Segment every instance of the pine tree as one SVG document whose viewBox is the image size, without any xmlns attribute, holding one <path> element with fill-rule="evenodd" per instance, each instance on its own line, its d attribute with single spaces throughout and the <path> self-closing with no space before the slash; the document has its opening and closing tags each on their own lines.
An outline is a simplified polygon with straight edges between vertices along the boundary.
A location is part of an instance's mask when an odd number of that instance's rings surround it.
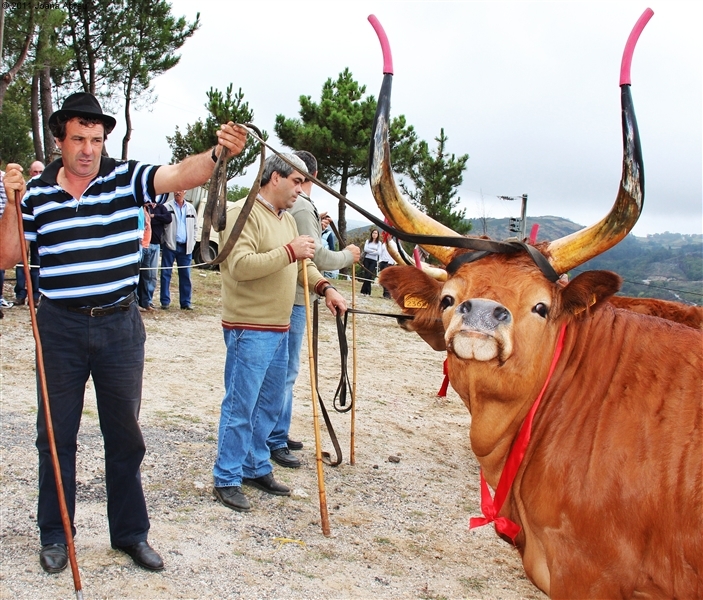
<svg viewBox="0 0 703 600">
<path fill-rule="evenodd" d="M 204 122 L 200 119 L 192 125 L 186 125 L 186 132 L 182 133 L 177 126 L 173 136 L 167 136 L 167 141 L 172 151 L 172 162 L 177 162 L 191 155 L 203 152 L 211 148 L 217 144 L 216 132 L 222 124 L 230 121 L 242 124 L 254 121 L 254 112 L 244 100 L 244 94 L 240 88 L 236 94 L 232 94 L 233 86 L 230 82 L 224 94 L 219 90 L 212 88 L 206 93 L 208 101 L 205 106 L 209 113 Z M 250 136 L 243 151 L 237 156 L 231 157 L 227 164 L 227 176 L 228 180 L 245 173 L 246 168 L 255 161 L 260 151 L 259 144 Z M 266 131 L 262 131 L 263 139 L 267 139 Z"/>
<path fill-rule="evenodd" d="M 279 114 L 276 118 L 275 132 L 284 145 L 295 150 L 306 150 L 314 154 L 318 162 L 318 178 L 329 185 L 340 183 L 339 192 L 346 196 L 349 183 L 364 184 L 368 178 L 368 162 L 371 133 L 377 102 L 373 96 L 365 97 L 366 87 L 357 83 L 347 67 L 335 81 L 329 79 L 324 83 L 319 103 L 313 102 L 310 96 L 300 96 L 299 119 L 288 119 Z M 403 173 L 413 161 L 413 147 L 416 142 L 416 135 L 412 126 L 407 126 L 405 118 L 401 115 L 391 122 L 390 142 L 393 150 L 394 168 Z M 345 203 L 340 200 L 338 206 L 338 228 L 342 237 L 346 237 Z"/>
<path fill-rule="evenodd" d="M 467 234 L 471 229 L 471 225 L 465 218 L 465 210 L 454 211 L 455 207 L 459 204 L 460 198 L 455 198 L 458 187 L 463 183 L 463 174 L 469 157 L 468 153 L 457 158 L 454 154 L 447 156 L 445 150 L 447 138 L 442 127 L 439 137 L 435 138 L 438 147 L 431 153 L 426 142 L 422 141 L 417 144 L 417 163 L 409 169 L 407 175 L 415 189 L 411 189 L 402 181 L 400 187 L 415 205 L 429 216 L 460 234 Z"/>
</svg>

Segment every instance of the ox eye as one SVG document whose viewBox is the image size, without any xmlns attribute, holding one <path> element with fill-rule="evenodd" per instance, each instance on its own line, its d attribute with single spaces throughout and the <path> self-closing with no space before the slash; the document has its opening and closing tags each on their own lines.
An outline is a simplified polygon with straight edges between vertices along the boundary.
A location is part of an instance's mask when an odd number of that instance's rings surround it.
<svg viewBox="0 0 703 600">
<path fill-rule="evenodd" d="M 548 308 L 545 304 L 541 303 L 538 303 L 533 307 L 532 312 L 537 313 L 540 317 L 545 318 L 547 317 L 548 312 Z"/>
<path fill-rule="evenodd" d="M 454 298 L 448 295 L 445 295 L 442 299 L 440 305 L 442 311 L 446 310 L 446 309 L 454 304 Z"/>
</svg>

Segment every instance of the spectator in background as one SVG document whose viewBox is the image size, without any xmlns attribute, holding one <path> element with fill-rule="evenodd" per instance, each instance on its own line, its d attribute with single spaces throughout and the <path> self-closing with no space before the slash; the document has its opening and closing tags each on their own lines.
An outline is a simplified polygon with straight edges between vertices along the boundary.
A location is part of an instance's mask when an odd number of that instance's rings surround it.
<svg viewBox="0 0 703 600">
<path fill-rule="evenodd" d="M 35 305 L 39 302 L 40 295 L 39 290 L 39 256 L 36 242 L 29 242 L 29 254 L 30 274 L 33 292 L 33 297 Z M 26 278 L 23 266 L 18 264 L 16 268 L 16 284 L 14 289 L 15 295 L 15 304 L 20 305 L 26 304 L 28 294 Z M 30 179 L 40 176 L 43 172 L 45 167 L 41 161 L 35 161 L 30 165 L 29 174 Z"/>
<path fill-rule="evenodd" d="M 170 295 L 170 285 L 174 262 L 178 265 L 179 291 L 179 301 L 181 310 L 192 310 L 191 298 L 192 294 L 192 286 L 190 272 L 190 267 L 192 260 L 192 254 L 196 241 L 198 231 L 197 220 L 197 214 L 193 205 L 185 200 L 185 190 L 174 191 L 174 199 L 166 202 L 165 206 L 172 218 L 171 222 L 165 226 L 163 243 L 161 249 L 162 253 L 160 287 L 160 298 L 161 308 L 165 310 L 169 308 L 171 300 Z"/>
<path fill-rule="evenodd" d="M 321 236 L 321 241 L 322 245 L 327 247 L 331 251 L 336 251 L 336 238 L 329 223 L 331 222 L 331 217 L 328 216 L 326 212 L 321 215 L 321 222 L 323 229 Z M 333 270 L 325 270 L 322 275 L 328 279 L 337 279 L 339 274 L 338 268 Z"/>
<path fill-rule="evenodd" d="M 3 293 L 5 271 L 0 269 L 0 318 L 3 318 L 3 308 L 9 308 L 13 305 L 4 300 Z M 0 170 L 0 217 L 1 219 L 5 209 L 7 199 L 5 189 L 3 184 L 4 176 L 4 171 Z"/>
<path fill-rule="evenodd" d="M 396 261 L 392 257 L 388 251 L 387 242 L 382 244 L 382 246 L 379 258 L 379 273 L 389 266 L 395 265 Z M 383 290 L 383 297 L 387 299 L 391 298 L 389 291 L 384 287 Z"/>
<path fill-rule="evenodd" d="M 143 248 L 138 288 L 138 301 L 140 308 L 146 311 L 154 310 L 153 297 L 156 285 L 160 248 L 164 235 L 165 225 L 171 223 L 172 216 L 163 203 L 158 201 L 163 197 L 159 197 L 156 202 L 145 203 L 144 207 L 150 219 L 151 229 L 151 237 L 149 245 Z"/>
<path fill-rule="evenodd" d="M 365 242 L 363 254 L 363 265 L 367 271 L 364 274 L 364 282 L 361 291 L 361 295 L 371 295 L 371 286 L 373 278 L 375 278 L 382 245 L 379 238 L 379 233 L 377 229 L 372 228 L 369 235 L 369 239 Z"/>
</svg>

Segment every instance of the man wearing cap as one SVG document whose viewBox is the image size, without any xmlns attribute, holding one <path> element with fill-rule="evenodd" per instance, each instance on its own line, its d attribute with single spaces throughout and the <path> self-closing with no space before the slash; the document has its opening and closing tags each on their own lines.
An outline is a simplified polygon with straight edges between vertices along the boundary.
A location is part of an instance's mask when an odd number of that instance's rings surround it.
<svg viewBox="0 0 703 600">
<path fill-rule="evenodd" d="M 42 174 L 25 184 L 20 165 L 8 164 L 4 184 L 9 199 L 0 226 L 0 268 L 6 268 L 22 259 L 15 196 L 19 193 L 26 240 L 37 242 L 41 263 L 39 286 L 42 297 L 37 316 L 56 443 L 70 519 L 75 515 L 75 465 L 77 440 L 86 382 L 92 375 L 104 444 L 107 508 L 111 545 L 131 556 L 140 567 L 157 571 L 163 569 L 163 560 L 148 544 L 149 521 L 140 476 L 140 465 L 146 449 L 138 423 L 144 362 L 145 331 L 135 299 L 140 260 L 138 222 L 139 208 L 160 194 L 201 185 L 211 176 L 217 157 L 225 147 L 235 155 L 240 153 L 246 140 L 246 131 L 230 122 L 219 129 L 217 147 L 173 165 L 153 166 L 134 161 L 120 161 L 102 156 L 105 140 L 116 124 L 114 117 L 104 114 L 96 98 L 86 92 L 70 95 L 48 122 L 63 156 L 47 166 Z M 44 570 L 55 574 L 67 566 L 66 540 L 59 510 L 44 413 L 40 406 L 37 419 L 39 462 L 39 493 L 37 517 L 42 547 L 39 560 Z"/>
</svg>

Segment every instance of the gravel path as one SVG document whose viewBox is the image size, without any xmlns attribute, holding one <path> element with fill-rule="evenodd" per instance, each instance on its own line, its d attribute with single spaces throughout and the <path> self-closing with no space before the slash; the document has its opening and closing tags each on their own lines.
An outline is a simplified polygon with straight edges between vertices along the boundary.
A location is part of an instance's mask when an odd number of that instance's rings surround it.
<svg viewBox="0 0 703 600">
<path fill-rule="evenodd" d="M 357 354 L 356 465 L 349 465 L 350 414 L 332 414 L 344 455 L 343 465 L 323 469 L 332 536 L 321 534 L 307 359 L 302 361 L 296 392 L 292 435 L 304 441 L 301 470 L 274 468 L 276 477 L 294 489 L 292 498 L 276 497 L 245 487 L 254 509 L 248 514 L 234 513 L 213 500 L 211 470 L 215 454 L 224 352 L 216 299 L 218 274 L 207 272 L 198 282 L 210 299 L 197 298 L 194 313 L 157 311 L 146 315 L 147 359 L 141 420 L 147 447 L 142 473 L 152 525 L 149 541 L 163 556 L 167 569 L 154 574 L 136 567 L 127 556 L 111 549 L 107 530 L 102 442 L 90 383 L 79 437 L 76 548 L 85 598 L 342 598 L 544 598 L 524 576 L 519 556 L 488 527 L 468 533 L 468 517 L 479 514 L 478 467 L 468 445 L 469 414 L 452 389 L 444 400 L 435 396 L 442 380 L 442 355 L 431 350 L 419 337 L 401 331 L 392 319 L 357 315 Z M 47 575 L 40 569 L 36 508 L 35 394 L 34 349 L 27 306 L 5 310 L 0 339 L 0 459 L 0 598 L 73 598 L 72 574 Z M 338 381 L 338 349 L 333 319 L 326 314 L 320 321 L 320 392 L 330 399 Z M 376 297 L 358 299 L 358 308 L 395 312 L 393 304 Z M 333 450 L 323 430 L 323 449 Z"/>
</svg>

